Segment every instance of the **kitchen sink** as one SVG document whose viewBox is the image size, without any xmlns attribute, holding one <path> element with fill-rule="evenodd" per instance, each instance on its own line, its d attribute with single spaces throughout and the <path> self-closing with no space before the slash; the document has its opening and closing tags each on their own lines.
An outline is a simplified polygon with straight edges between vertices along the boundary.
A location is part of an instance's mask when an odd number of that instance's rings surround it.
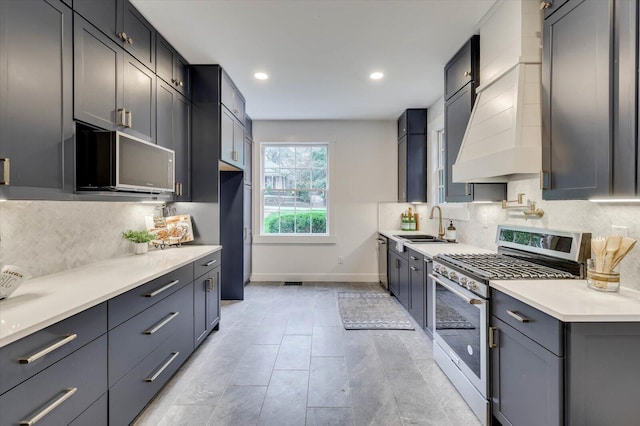
<svg viewBox="0 0 640 426">
<path fill-rule="evenodd" d="M 437 237 L 432 235 L 418 234 L 404 234 L 402 235 L 394 235 L 394 237 L 407 240 L 414 243 L 436 243 L 449 242 L 442 239 L 438 239 Z"/>
</svg>

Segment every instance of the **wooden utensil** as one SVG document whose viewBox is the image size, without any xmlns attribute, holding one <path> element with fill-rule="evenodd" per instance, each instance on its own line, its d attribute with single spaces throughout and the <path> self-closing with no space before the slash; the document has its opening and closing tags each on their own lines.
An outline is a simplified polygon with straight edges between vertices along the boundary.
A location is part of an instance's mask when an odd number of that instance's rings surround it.
<svg viewBox="0 0 640 426">
<path fill-rule="evenodd" d="M 623 237 L 620 246 L 618 250 L 614 255 L 611 266 L 612 271 L 628 253 L 635 245 L 637 241 L 631 238 L 627 237 Z"/>
<path fill-rule="evenodd" d="M 617 252 L 621 245 L 622 240 L 622 236 L 609 236 L 606 240 L 606 252 L 604 265 L 603 272 L 607 273 L 611 272 L 612 268 L 611 267 L 614 254 Z"/>
<path fill-rule="evenodd" d="M 594 254 L 596 270 L 596 272 L 602 272 L 603 263 L 605 251 L 606 241 L 603 237 L 592 238 L 591 244 L 591 248 Z"/>
</svg>

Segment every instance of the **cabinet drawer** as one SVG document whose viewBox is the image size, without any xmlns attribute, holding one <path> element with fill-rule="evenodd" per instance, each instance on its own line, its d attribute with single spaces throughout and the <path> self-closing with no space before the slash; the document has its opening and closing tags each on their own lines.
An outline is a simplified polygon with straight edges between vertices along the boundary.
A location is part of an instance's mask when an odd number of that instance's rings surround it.
<svg viewBox="0 0 640 426">
<path fill-rule="evenodd" d="M 84 426 L 88 425 L 95 426 L 108 426 L 108 393 L 106 393 L 101 397 L 71 423 L 69 426 Z"/>
<path fill-rule="evenodd" d="M 185 332 L 180 332 L 167 340 L 136 366 L 114 386 L 109 389 L 109 423 L 113 425 L 128 425 L 148 403 L 187 358 L 193 346 L 193 334 Z"/>
<path fill-rule="evenodd" d="M 127 292 L 108 301 L 108 326 L 110 330 L 147 308 L 173 293 L 186 284 L 193 281 L 193 272 L 192 265 L 188 264 Z"/>
<path fill-rule="evenodd" d="M 44 413 L 37 425 L 66 425 L 75 419 L 89 407 L 96 400 L 107 391 L 107 339 L 106 334 L 44 370 L 0 397 L 0 425 L 17 425 L 24 421 L 31 421 Z"/>
<path fill-rule="evenodd" d="M 206 273 L 210 271 L 216 267 L 220 266 L 221 252 L 220 250 L 215 252 L 197 260 L 193 263 L 194 273 L 194 278 L 197 278 Z"/>
<path fill-rule="evenodd" d="M 407 251 L 408 253 L 409 265 L 420 269 L 423 269 L 424 263 L 424 256 L 421 254 L 413 250 L 409 249 Z"/>
<path fill-rule="evenodd" d="M 178 291 L 117 327 L 109 332 L 109 385 L 112 386 L 129 371 L 169 337 L 178 333 L 192 333 L 193 321 L 193 285 L 185 285 Z"/>
<path fill-rule="evenodd" d="M 398 251 L 396 247 L 396 243 L 394 240 L 390 239 L 389 238 L 388 247 L 389 252 L 397 254 L 400 257 L 404 259 L 408 259 L 408 250 L 406 247 L 403 252 Z"/>
<path fill-rule="evenodd" d="M 106 333 L 107 327 L 107 313 L 106 302 L 96 306 L 50 326 L 0 349 L 0 394 L 1 394 L 38 373 L 89 342 Z M 27 358 L 33 358 L 30 362 L 26 363 Z"/>
<path fill-rule="evenodd" d="M 492 314 L 550 351 L 559 356 L 563 356 L 564 327 L 562 322 L 514 298 L 496 290 L 492 290 L 492 297 L 491 302 Z"/>
</svg>

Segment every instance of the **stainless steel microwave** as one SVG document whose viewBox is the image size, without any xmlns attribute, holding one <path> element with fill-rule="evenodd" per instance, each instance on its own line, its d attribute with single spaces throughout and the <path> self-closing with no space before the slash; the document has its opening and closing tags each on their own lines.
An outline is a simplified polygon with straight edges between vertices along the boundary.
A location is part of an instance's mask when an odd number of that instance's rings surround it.
<svg viewBox="0 0 640 426">
<path fill-rule="evenodd" d="M 175 192 L 175 155 L 174 151 L 140 139 L 118 131 L 82 130 L 76 132 L 76 190 L 117 191 L 141 192 L 152 193 Z"/>
</svg>

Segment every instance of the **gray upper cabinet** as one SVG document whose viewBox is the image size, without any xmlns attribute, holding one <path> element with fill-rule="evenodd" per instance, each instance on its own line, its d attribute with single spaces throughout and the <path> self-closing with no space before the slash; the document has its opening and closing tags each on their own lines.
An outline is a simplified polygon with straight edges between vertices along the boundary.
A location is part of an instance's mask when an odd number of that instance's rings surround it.
<svg viewBox="0 0 640 426">
<path fill-rule="evenodd" d="M 608 196 L 612 193 L 613 139 L 612 130 L 615 119 L 612 115 L 614 98 L 611 81 L 619 82 L 618 76 L 611 73 L 615 60 L 612 49 L 613 31 L 613 7 L 610 1 L 569 0 L 546 19 L 544 25 L 542 84 L 543 130 L 543 170 L 545 174 L 543 199 L 585 199 L 596 196 Z M 621 185 L 624 180 L 630 181 L 635 194 L 635 163 L 638 156 L 625 151 L 622 156 L 633 162 L 633 178 L 619 176 Z M 632 92 L 635 103 L 635 46 L 633 52 L 633 65 L 630 70 L 619 70 L 631 73 L 633 85 Z M 634 129 L 632 135 L 626 135 L 631 142 L 635 154 L 637 137 Z"/>
<path fill-rule="evenodd" d="M 480 85 L 479 78 L 480 43 L 479 36 L 475 35 L 468 42 L 463 45 L 447 64 L 444 69 L 445 87 L 445 123 L 444 134 L 446 149 L 445 153 L 446 163 L 445 202 L 500 201 L 506 199 L 506 184 L 502 183 L 494 184 L 478 184 L 454 183 L 452 176 L 452 167 L 457 158 L 476 97 L 476 88 Z"/>
<path fill-rule="evenodd" d="M 190 128 L 191 102 L 176 92 L 170 84 L 158 79 L 157 84 L 157 135 L 156 144 L 175 151 L 175 175 L 176 191 L 174 195 L 177 201 L 190 201 L 190 178 L 189 174 L 190 152 Z"/>
<path fill-rule="evenodd" d="M 244 145 L 245 141 L 244 132 L 244 127 L 230 111 L 223 106 L 221 109 L 221 143 L 220 160 L 239 168 L 244 168 Z"/>
<path fill-rule="evenodd" d="M 407 109 L 398 119 L 398 202 L 427 202 L 427 140 L 426 125 L 427 109 L 421 108 L 419 109 Z"/>
<path fill-rule="evenodd" d="M 244 98 L 228 75 L 223 70 L 222 74 L 221 99 L 222 104 L 244 125 L 245 119 L 245 100 Z"/>
<path fill-rule="evenodd" d="M 156 33 L 153 27 L 137 10 L 128 0 L 74 0 L 73 9 L 94 25 L 111 39 L 117 43 L 150 69 L 155 70 L 155 52 Z"/>
<path fill-rule="evenodd" d="M 188 98 L 190 97 L 190 75 L 188 62 L 159 34 L 157 34 L 156 53 L 156 73 L 158 77 L 171 84 L 175 89 Z"/>
<path fill-rule="evenodd" d="M 65 199 L 73 192 L 73 175 L 67 176 L 62 166 L 73 158 L 73 56 L 72 10 L 58 0 L 27 1 L 0 1 L 0 95 L 0 190 L 0 198 L 15 199 Z"/>
<path fill-rule="evenodd" d="M 75 35 L 74 58 L 75 79 L 74 102 L 74 118 L 92 125 L 108 130 L 120 130 L 150 141 L 155 140 L 155 117 L 156 99 L 155 74 L 130 55 L 127 54 L 85 20 L 76 15 L 74 31 Z"/>
</svg>

